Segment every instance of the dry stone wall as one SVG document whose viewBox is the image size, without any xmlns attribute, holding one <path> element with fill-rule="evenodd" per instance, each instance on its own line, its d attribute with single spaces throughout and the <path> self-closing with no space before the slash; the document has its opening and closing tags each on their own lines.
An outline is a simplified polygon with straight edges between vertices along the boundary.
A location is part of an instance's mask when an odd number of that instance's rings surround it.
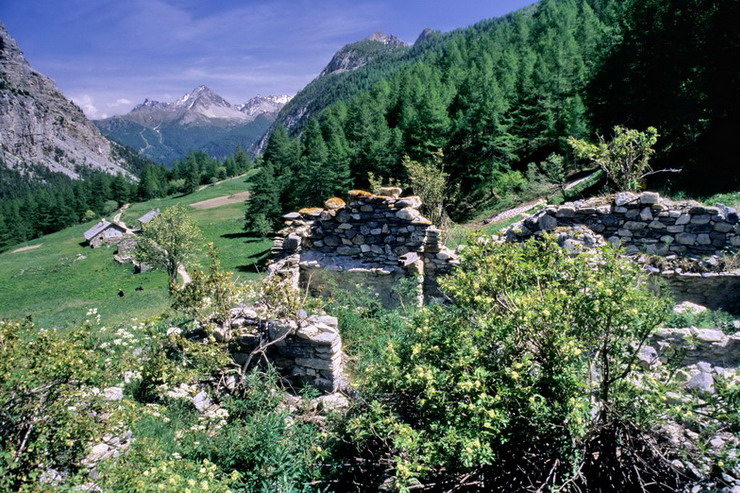
<svg viewBox="0 0 740 493">
<path fill-rule="evenodd" d="M 418 301 L 423 302 L 440 296 L 437 280 L 439 276 L 448 273 L 457 262 L 457 255 L 440 243 L 440 230 L 418 212 L 422 201 L 417 197 L 400 197 L 401 188 L 390 187 L 384 189 L 377 195 L 362 191 L 349 191 L 347 202 L 337 197 L 327 200 L 323 208 L 309 208 L 285 215 L 286 225 L 275 240 L 273 250 L 275 261 L 270 268 L 271 273 L 284 276 L 296 287 L 307 287 L 316 292 L 327 294 L 336 289 L 354 289 L 358 284 L 368 286 L 386 306 L 396 306 L 400 301 L 397 291 L 398 281 L 405 278 L 414 280 Z"/>
<path fill-rule="evenodd" d="M 288 380 L 297 386 L 311 385 L 320 390 L 328 392 L 335 392 L 347 387 L 344 381 L 342 343 L 338 328 L 338 322 L 335 317 L 318 315 L 309 316 L 305 315 L 297 320 L 262 320 L 253 309 L 241 307 L 233 310 L 233 317 L 228 335 L 222 332 L 219 336 L 232 342 L 232 355 L 237 364 L 244 365 L 250 358 L 259 357 L 255 351 L 264 347 L 264 354 Z"/>
<path fill-rule="evenodd" d="M 654 283 L 654 289 L 658 292 L 667 288 L 677 301 L 690 301 L 715 309 L 721 309 L 740 314 L 740 270 L 721 272 L 710 268 L 696 272 L 686 272 L 670 265 L 680 258 L 706 258 L 740 250 L 740 222 L 736 209 L 723 206 L 708 207 L 693 201 L 676 202 L 662 198 L 655 192 L 632 193 L 623 192 L 607 199 L 603 197 L 556 206 L 551 206 L 510 227 L 505 233 L 507 241 L 520 241 L 543 232 L 555 232 L 559 243 L 567 248 L 578 243 L 590 247 L 607 242 L 623 246 L 628 254 L 634 255 L 642 253 L 664 257 L 668 267 L 661 269 L 647 267 L 650 272 L 659 276 L 662 281 Z M 717 256 L 709 259 L 717 262 Z"/>
<path fill-rule="evenodd" d="M 624 192 L 615 195 L 611 203 L 598 199 L 565 204 L 561 206 L 551 206 L 509 228 L 506 233 L 508 240 L 521 240 L 543 231 L 553 231 L 558 227 L 585 226 L 609 242 L 624 246 L 629 254 L 641 252 L 659 255 L 671 254 L 704 256 L 718 253 L 727 248 L 740 249 L 740 226 L 737 210 L 722 206 L 713 207 L 705 206 L 693 201 L 674 202 L 660 197 L 656 192 L 645 192 L 638 194 Z"/>
</svg>

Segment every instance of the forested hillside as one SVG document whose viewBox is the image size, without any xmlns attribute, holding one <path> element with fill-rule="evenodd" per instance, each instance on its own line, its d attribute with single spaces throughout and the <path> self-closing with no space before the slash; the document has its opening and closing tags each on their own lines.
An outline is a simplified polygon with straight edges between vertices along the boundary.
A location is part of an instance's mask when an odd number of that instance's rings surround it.
<svg viewBox="0 0 740 493">
<path fill-rule="evenodd" d="M 254 212 L 266 212 L 273 221 L 283 211 L 299 205 L 314 204 L 351 186 L 367 187 L 369 174 L 405 182 L 404 155 L 419 161 L 430 161 L 442 150 L 438 170 L 449 174 L 450 213 L 460 220 L 526 186 L 528 179 L 542 173 L 537 165 L 553 153 L 564 155 L 568 164 L 575 162 L 565 140 L 570 136 L 592 139 L 597 131 L 608 136 L 613 125 L 656 126 L 661 135 L 655 167 L 685 167 L 679 178 L 691 190 L 705 192 L 736 188 L 738 179 L 731 163 L 732 132 L 736 133 L 736 122 L 730 121 L 737 108 L 737 92 L 727 85 L 738 78 L 722 72 L 737 59 L 737 38 L 727 24 L 737 6 L 706 0 L 634 0 L 626 3 L 612 0 L 547 0 L 508 16 L 479 23 L 467 29 L 432 38 L 430 48 L 374 82 L 372 88 L 347 95 L 341 90 L 323 89 L 336 101 L 305 124 L 299 139 L 293 140 L 278 128 L 273 133 L 265 154 L 265 169 L 257 180 L 270 195 Z M 702 177 L 721 173 L 725 180 L 696 180 L 695 170 L 702 170 Z M 367 64 L 363 70 L 377 75 L 385 65 Z M 301 101 L 305 94 L 299 93 L 293 101 Z M 668 72 L 668 87 L 661 79 Z"/>
<path fill-rule="evenodd" d="M 130 153 L 140 178 L 137 183 L 121 175 L 112 176 L 103 172 L 88 171 L 81 174 L 81 179 L 74 180 L 61 173 L 55 173 L 40 166 L 33 168 L 33 179 L 16 171 L 0 168 L 0 251 L 19 243 L 64 229 L 70 226 L 112 213 L 124 203 L 164 197 L 169 194 L 193 192 L 200 186 L 244 173 L 251 167 L 252 161 L 244 150 L 237 150 L 234 156 L 221 160 L 214 159 L 202 152 L 191 152 L 185 159 L 175 162 L 171 170 L 135 154 L 129 148 L 124 158 Z"/>
</svg>

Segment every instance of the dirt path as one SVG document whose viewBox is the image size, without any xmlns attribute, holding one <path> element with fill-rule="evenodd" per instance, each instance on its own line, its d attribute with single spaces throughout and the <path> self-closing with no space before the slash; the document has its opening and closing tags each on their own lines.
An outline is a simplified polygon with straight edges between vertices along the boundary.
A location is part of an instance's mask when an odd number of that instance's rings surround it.
<svg viewBox="0 0 740 493">
<path fill-rule="evenodd" d="M 178 273 L 181 277 L 182 278 L 183 286 L 191 283 L 192 281 L 191 277 L 185 268 L 181 263 L 178 267 Z"/>
<path fill-rule="evenodd" d="M 241 192 L 231 195 L 218 197 L 190 204 L 190 207 L 201 210 L 215 208 L 230 204 L 244 202 L 249 198 L 250 192 Z"/>
<path fill-rule="evenodd" d="M 196 189 L 196 192 L 199 191 L 206 189 L 206 188 L 218 185 L 226 181 L 238 178 L 244 177 L 249 173 L 244 173 L 240 175 L 239 175 L 229 178 L 212 183 L 204 185 L 201 186 Z"/>
<path fill-rule="evenodd" d="M 31 250 L 36 249 L 42 246 L 42 242 L 38 244 L 32 245 L 19 248 L 12 251 L 11 253 L 17 253 Z"/>
<path fill-rule="evenodd" d="M 496 215 L 479 222 L 485 225 L 500 222 L 511 218 L 521 214 L 534 207 L 546 204 L 546 199 L 542 198 L 522 204 L 516 207 L 503 211 Z M 593 173 L 569 183 L 565 186 L 565 190 L 571 189 L 592 177 L 596 173 Z"/>
</svg>

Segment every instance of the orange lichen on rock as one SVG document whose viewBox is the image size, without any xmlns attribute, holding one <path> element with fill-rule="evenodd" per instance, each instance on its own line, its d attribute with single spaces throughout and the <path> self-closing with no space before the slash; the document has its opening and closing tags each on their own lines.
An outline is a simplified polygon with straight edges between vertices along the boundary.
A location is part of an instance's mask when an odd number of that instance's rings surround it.
<svg viewBox="0 0 740 493">
<path fill-rule="evenodd" d="M 327 200 L 324 204 L 324 208 L 328 210 L 335 210 L 343 208 L 346 204 L 342 198 L 334 197 Z"/>
<path fill-rule="evenodd" d="M 303 215 L 313 216 L 317 216 L 321 214 L 323 212 L 323 208 L 315 207 L 311 207 L 313 208 L 304 208 L 299 210 L 298 212 Z"/>
<path fill-rule="evenodd" d="M 369 192 L 362 190 L 350 190 L 348 193 L 348 197 L 351 199 L 357 199 L 369 197 L 373 196 L 373 194 Z"/>
</svg>

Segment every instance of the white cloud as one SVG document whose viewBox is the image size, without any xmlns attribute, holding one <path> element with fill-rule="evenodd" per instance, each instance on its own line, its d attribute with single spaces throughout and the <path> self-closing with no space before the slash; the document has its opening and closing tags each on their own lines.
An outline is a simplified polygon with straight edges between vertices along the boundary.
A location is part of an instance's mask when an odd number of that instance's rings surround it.
<svg viewBox="0 0 740 493">
<path fill-rule="evenodd" d="M 129 105 L 133 102 L 125 98 L 119 98 L 112 106 L 125 105 Z"/>
<path fill-rule="evenodd" d="M 83 111 L 87 117 L 91 119 L 95 119 L 99 117 L 97 107 L 95 106 L 93 98 L 89 94 L 84 94 L 78 97 L 73 96 L 71 97 L 72 101 L 78 105 Z"/>
</svg>

